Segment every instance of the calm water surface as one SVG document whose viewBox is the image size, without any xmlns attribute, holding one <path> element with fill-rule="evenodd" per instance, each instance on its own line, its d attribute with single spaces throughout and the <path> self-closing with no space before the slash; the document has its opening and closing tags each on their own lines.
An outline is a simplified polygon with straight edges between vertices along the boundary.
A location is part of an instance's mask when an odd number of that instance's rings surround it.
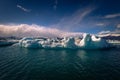
<svg viewBox="0 0 120 80">
<path fill-rule="evenodd" d="M 0 80 L 120 80 L 120 49 L 98 50 L 55 50 L 37 49 L 31 49 L 21 48 L 17 46 L 10 46 L 8 47 L 0 47 Z"/>
</svg>

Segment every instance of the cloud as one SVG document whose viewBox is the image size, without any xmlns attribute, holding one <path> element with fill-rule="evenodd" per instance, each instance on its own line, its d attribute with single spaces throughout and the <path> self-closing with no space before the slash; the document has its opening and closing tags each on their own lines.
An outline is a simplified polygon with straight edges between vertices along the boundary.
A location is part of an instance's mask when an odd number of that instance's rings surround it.
<svg viewBox="0 0 120 80">
<path fill-rule="evenodd" d="M 64 37 L 75 36 L 79 36 L 83 33 L 66 32 L 58 29 L 52 28 L 48 28 L 44 26 L 40 26 L 35 24 L 30 25 L 26 24 L 21 24 L 15 25 L 17 24 L 9 25 L 2 25 L 1 23 L 0 28 L 0 36 L 3 37 L 13 36 L 20 37 L 34 37 L 38 36 L 45 37 Z"/>
<path fill-rule="evenodd" d="M 120 36 L 120 30 L 117 30 L 113 31 L 102 31 L 97 34 L 101 37 L 108 36 Z"/>
<path fill-rule="evenodd" d="M 112 31 L 102 31 L 97 34 L 107 34 L 111 32 Z"/>
<path fill-rule="evenodd" d="M 17 7 L 25 12 L 30 12 L 30 10 L 25 8 L 20 5 L 17 5 Z"/>
<path fill-rule="evenodd" d="M 91 17 L 91 20 L 90 18 L 89 23 L 91 23 L 92 24 L 93 22 L 93 26 L 98 27 L 106 27 L 106 29 L 115 28 L 113 29 L 118 29 L 120 27 L 119 23 L 120 25 L 120 13 L 116 13 L 118 14 L 110 14 L 103 16 L 92 17 L 94 18 Z M 118 25 L 117 26 L 117 27 L 114 26 Z M 119 17 L 119 18 L 118 19 L 118 17 Z"/>
<path fill-rule="evenodd" d="M 106 19 L 113 18 L 120 17 L 120 13 L 116 13 L 118 14 L 109 14 L 104 16 L 104 18 L 108 18 Z"/>
<path fill-rule="evenodd" d="M 104 23 L 97 23 L 96 26 L 106 26 L 106 24 Z"/>
<path fill-rule="evenodd" d="M 117 28 L 120 29 L 120 24 L 119 25 L 118 23 Z"/>
<path fill-rule="evenodd" d="M 78 25 L 80 27 L 81 22 L 85 19 L 85 17 L 89 15 L 94 9 L 95 11 L 95 7 L 91 6 L 93 7 L 89 6 L 78 10 L 72 14 L 72 15 L 67 17 L 63 17 L 57 24 L 51 25 L 54 27 L 58 27 L 56 28 L 63 29 L 64 27 L 64 30 L 71 30 L 69 31 L 74 30 L 78 29 Z"/>
</svg>

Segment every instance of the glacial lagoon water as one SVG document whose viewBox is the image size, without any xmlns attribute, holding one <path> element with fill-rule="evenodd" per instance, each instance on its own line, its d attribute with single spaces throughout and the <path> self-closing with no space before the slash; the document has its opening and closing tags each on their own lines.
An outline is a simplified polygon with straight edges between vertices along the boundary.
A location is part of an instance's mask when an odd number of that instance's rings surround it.
<svg viewBox="0 0 120 80">
<path fill-rule="evenodd" d="M 23 48 L 16 46 L 12 45 L 14 46 L 0 47 L 0 80 L 120 80 L 120 48 L 116 48 L 104 50 L 77 50 L 59 49 L 31 49 Z"/>
</svg>

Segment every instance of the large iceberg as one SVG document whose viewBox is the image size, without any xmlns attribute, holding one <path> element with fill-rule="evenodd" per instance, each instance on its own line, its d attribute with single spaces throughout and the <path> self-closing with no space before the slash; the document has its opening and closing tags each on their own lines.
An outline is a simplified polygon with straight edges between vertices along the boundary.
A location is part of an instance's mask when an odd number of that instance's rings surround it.
<svg viewBox="0 0 120 80">
<path fill-rule="evenodd" d="M 19 43 L 20 46 L 30 48 L 61 48 L 76 49 L 80 49 L 78 48 L 85 49 L 96 49 L 109 48 L 110 46 L 110 44 L 104 39 L 98 37 L 98 39 L 95 35 L 91 35 L 86 33 L 84 35 L 83 33 L 83 38 L 81 39 L 78 37 L 71 37 L 57 38 L 48 38 L 44 39 L 44 38 L 39 39 L 33 38 L 26 38 L 26 37 L 20 40 Z"/>
<path fill-rule="evenodd" d="M 78 46 L 85 49 L 95 49 L 106 48 L 110 47 L 110 44 L 104 39 L 98 37 L 98 38 L 94 35 L 86 34 L 86 32 L 83 36 L 83 38 L 78 45 L 77 43 L 77 47 Z"/>
</svg>

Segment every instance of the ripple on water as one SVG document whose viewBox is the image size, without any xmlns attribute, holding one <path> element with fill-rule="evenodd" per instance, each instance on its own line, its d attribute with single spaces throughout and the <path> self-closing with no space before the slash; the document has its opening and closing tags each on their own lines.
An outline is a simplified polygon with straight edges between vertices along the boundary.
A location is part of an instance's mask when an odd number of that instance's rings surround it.
<svg viewBox="0 0 120 80">
<path fill-rule="evenodd" d="M 93 51 L 89 50 L 53 50 L 35 49 L 30 49 L 20 48 L 12 46 L 13 47 L 10 47 L 0 48 L 0 80 L 89 80 L 87 79 L 96 80 L 114 80 L 112 79 L 118 80 L 120 73 L 120 53 L 119 55 L 120 50 L 97 50 Z"/>
</svg>

